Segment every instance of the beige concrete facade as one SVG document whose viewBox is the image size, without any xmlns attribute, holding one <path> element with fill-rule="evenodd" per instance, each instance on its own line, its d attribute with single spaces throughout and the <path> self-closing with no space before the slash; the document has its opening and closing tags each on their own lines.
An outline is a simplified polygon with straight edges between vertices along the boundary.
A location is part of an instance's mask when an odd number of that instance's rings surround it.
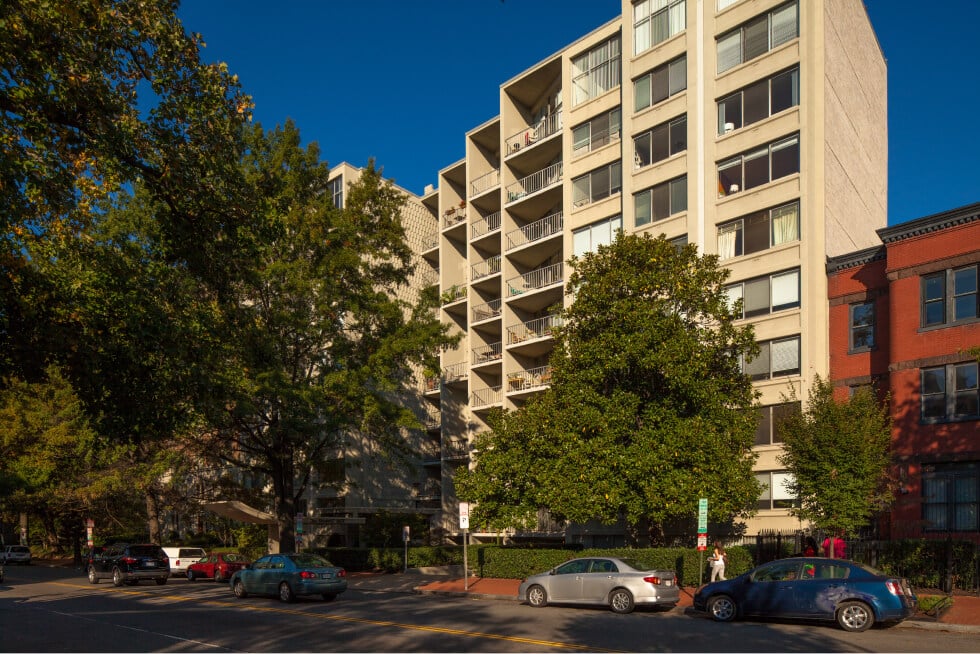
<svg viewBox="0 0 980 654">
<path fill-rule="evenodd" d="M 752 364 L 763 413 L 784 402 L 791 389 L 805 399 L 814 375 L 827 376 L 829 355 L 826 257 L 875 245 L 875 230 L 886 226 L 887 170 L 886 65 L 861 0 L 623 0 L 621 15 L 501 85 L 497 116 L 465 133 L 465 158 L 445 167 L 420 201 L 434 227 L 422 246 L 421 261 L 438 281 L 442 298 L 441 317 L 464 337 L 458 349 L 442 353 L 442 378 L 423 380 L 423 398 L 440 417 L 438 437 L 441 513 L 437 521 L 447 537 L 458 537 L 458 506 L 450 480 L 457 466 L 467 464 L 466 443 L 486 428 L 486 413 L 495 406 L 514 410 L 550 384 L 551 329 L 563 296 L 567 259 L 609 240 L 615 229 L 656 234 L 696 244 L 701 252 L 719 255 L 731 272 L 734 296 L 744 297 L 766 360 Z M 747 524 L 747 531 L 799 528 L 776 488 L 766 508 Z M 770 437 L 758 447 L 757 472 L 778 481 L 780 446 Z M 610 529 L 582 530 L 595 544 L 616 544 Z"/>
</svg>

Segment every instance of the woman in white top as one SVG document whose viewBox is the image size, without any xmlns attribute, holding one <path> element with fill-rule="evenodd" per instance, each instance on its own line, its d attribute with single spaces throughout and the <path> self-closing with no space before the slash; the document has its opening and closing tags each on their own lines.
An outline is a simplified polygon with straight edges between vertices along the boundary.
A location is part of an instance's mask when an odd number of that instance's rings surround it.
<svg viewBox="0 0 980 654">
<path fill-rule="evenodd" d="M 726 553 L 724 548 L 719 541 L 715 541 L 713 553 L 709 560 L 711 563 L 711 571 L 710 582 L 726 579 L 725 575 Z"/>
</svg>

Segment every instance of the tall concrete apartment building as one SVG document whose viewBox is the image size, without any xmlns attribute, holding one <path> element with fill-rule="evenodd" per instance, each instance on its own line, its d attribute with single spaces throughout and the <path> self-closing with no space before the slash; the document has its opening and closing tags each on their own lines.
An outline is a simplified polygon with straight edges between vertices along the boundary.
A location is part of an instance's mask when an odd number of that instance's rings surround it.
<svg viewBox="0 0 980 654">
<path fill-rule="evenodd" d="M 551 328 L 558 323 L 570 258 L 610 242 L 616 232 L 660 234 L 718 256 L 731 271 L 731 297 L 744 299 L 744 320 L 753 324 L 762 355 L 743 365 L 760 392 L 757 474 L 767 488 L 746 531 L 798 528 L 779 461 L 780 439 L 774 429 L 791 389 L 805 399 L 814 375 L 829 376 L 827 258 L 879 244 L 876 230 L 887 226 L 887 67 L 861 0 L 622 0 L 622 14 L 499 86 L 499 107 L 487 107 L 491 119 L 465 133 L 465 157 L 439 170 L 437 182 L 409 203 L 424 210 L 416 225 L 432 225 L 419 241 L 420 278 L 439 283 L 441 319 L 463 336 L 458 348 L 441 352 L 441 375 L 422 379 L 419 477 L 411 484 L 410 503 L 430 513 L 436 537 L 459 540 L 458 503 L 451 480 L 458 467 L 470 464 L 470 439 L 488 428 L 487 415 L 494 408 L 516 409 L 550 385 Z M 617 545 L 625 535 L 619 526 L 549 524 L 544 518 L 533 536 L 558 535 L 588 545 Z M 353 500 L 349 495 L 335 509 L 348 517 Z"/>
</svg>

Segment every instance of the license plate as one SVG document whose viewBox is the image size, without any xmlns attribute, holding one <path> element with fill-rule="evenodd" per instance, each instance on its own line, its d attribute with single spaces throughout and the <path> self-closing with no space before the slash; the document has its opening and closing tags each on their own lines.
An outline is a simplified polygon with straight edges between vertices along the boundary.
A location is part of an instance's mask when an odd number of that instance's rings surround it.
<svg viewBox="0 0 980 654">
<path fill-rule="evenodd" d="M 664 585 L 669 587 L 673 585 L 673 581 L 668 579 L 664 581 Z"/>
<path fill-rule="evenodd" d="M 321 573 L 320 578 L 323 579 L 329 579 L 333 578 L 333 575 L 329 573 Z"/>
<path fill-rule="evenodd" d="M 145 563 L 145 567 L 156 567 L 156 565 L 157 565 L 155 561 L 148 561 L 146 562 Z"/>
</svg>

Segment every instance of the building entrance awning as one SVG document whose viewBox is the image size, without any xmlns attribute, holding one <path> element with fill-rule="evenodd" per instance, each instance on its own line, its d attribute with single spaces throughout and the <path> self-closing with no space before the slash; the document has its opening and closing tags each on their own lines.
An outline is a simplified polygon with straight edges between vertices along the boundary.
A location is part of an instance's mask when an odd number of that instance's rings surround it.
<svg viewBox="0 0 980 654">
<path fill-rule="evenodd" d="M 275 516 L 266 512 L 256 509 L 238 501 L 221 501 L 219 502 L 204 503 L 204 508 L 223 517 L 247 523 L 272 525 L 278 524 Z"/>
</svg>

